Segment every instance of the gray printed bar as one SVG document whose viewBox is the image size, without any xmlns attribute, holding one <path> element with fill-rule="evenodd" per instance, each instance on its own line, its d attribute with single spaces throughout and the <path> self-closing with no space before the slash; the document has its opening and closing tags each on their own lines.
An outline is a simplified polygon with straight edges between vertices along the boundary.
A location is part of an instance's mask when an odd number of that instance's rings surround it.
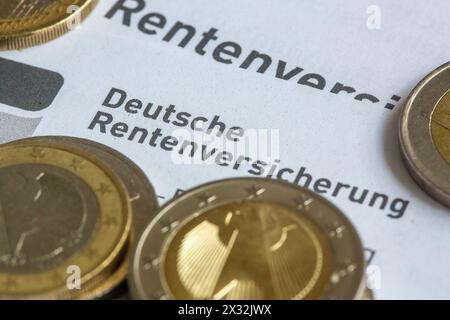
<svg viewBox="0 0 450 320">
<path fill-rule="evenodd" d="M 42 110 L 50 106 L 64 83 L 64 79 L 59 73 L 1 58 L 0 59 L 0 103 L 28 111 L 37 111 Z"/>
<path fill-rule="evenodd" d="M 9 142 L 20 139 L 25 138 L 32 136 L 40 122 L 42 118 L 40 117 L 36 118 L 32 118 L 20 117 L 6 113 L 0 112 L 0 144 Z"/>
</svg>

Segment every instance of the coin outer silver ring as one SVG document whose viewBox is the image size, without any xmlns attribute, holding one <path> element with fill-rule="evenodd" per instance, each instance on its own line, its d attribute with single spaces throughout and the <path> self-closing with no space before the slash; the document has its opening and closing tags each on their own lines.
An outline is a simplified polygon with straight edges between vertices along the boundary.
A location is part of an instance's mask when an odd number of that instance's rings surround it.
<svg viewBox="0 0 450 320">
<path fill-rule="evenodd" d="M 233 178 L 209 183 L 190 190 L 166 204 L 149 226 L 145 230 L 137 245 L 136 250 L 131 260 L 130 288 L 133 298 L 156 300 L 174 299 L 165 281 L 163 273 L 163 259 L 168 240 L 181 229 L 185 222 L 212 209 L 227 204 L 250 199 L 246 191 L 250 188 L 264 189 L 266 191 L 257 196 L 257 200 L 270 201 L 281 205 L 296 211 L 300 214 L 305 215 L 321 229 L 329 242 L 333 259 L 332 276 L 341 276 L 338 282 L 334 282 L 330 279 L 329 287 L 323 299 L 359 299 L 363 296 L 366 289 L 365 274 L 365 263 L 361 241 L 356 231 L 349 220 L 332 203 L 308 190 L 285 182 L 262 178 Z M 309 210 L 299 210 L 295 200 L 299 197 L 305 197 L 312 200 Z M 330 235 L 337 226 L 345 226 L 345 234 L 338 238 Z M 201 198 L 205 200 L 192 201 L 193 198 Z M 282 191 L 283 197 L 279 196 Z M 208 196 L 211 201 L 207 201 Z"/>
<path fill-rule="evenodd" d="M 438 68 L 425 77 L 413 90 L 408 98 L 400 120 L 399 132 L 401 151 L 406 166 L 413 178 L 420 187 L 435 199 L 445 205 L 450 207 L 450 166 L 436 148 L 432 137 L 431 128 L 431 121 L 433 112 L 435 108 L 444 95 L 450 90 L 450 62 Z"/>
</svg>

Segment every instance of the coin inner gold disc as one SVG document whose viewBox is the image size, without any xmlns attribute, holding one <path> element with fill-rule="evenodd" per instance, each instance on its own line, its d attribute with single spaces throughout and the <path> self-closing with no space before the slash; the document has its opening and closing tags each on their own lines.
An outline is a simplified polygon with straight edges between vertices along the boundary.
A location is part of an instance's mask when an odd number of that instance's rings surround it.
<svg viewBox="0 0 450 320">
<path fill-rule="evenodd" d="M 436 106 L 431 118 L 431 131 L 433 140 L 436 147 L 444 159 L 450 164 L 450 91 L 444 95 Z"/>
<path fill-rule="evenodd" d="M 182 226 L 167 246 L 163 271 L 166 284 L 175 298 L 180 299 L 311 299 L 321 297 L 329 280 L 332 261 L 328 244 L 318 227 L 307 218 L 294 211 L 274 203 L 255 201 L 247 201 L 225 205 L 212 209 L 191 220 Z"/>
<path fill-rule="evenodd" d="M 0 272 L 19 273 L 34 272 L 51 268 L 57 266 L 81 249 L 91 237 L 99 218 L 99 208 L 94 194 L 87 184 L 77 176 L 66 170 L 54 166 L 38 164 L 19 164 L 0 168 L 0 233 Z"/>
</svg>

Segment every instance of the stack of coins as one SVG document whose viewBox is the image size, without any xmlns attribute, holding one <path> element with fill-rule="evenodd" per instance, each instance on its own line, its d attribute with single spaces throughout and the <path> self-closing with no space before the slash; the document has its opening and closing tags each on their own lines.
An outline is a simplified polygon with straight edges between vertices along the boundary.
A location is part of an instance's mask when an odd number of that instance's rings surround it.
<svg viewBox="0 0 450 320">
<path fill-rule="evenodd" d="M 372 299 L 371 293 L 365 286 L 365 266 L 361 242 L 353 226 L 337 208 L 319 196 L 297 186 L 266 179 L 236 179 L 219 181 L 198 187 L 171 201 L 158 211 L 157 202 L 153 188 L 143 172 L 125 156 L 101 144 L 81 139 L 65 137 L 37 137 L 14 142 L 0 147 L 0 299 L 84 299 L 114 297 L 127 275 L 132 297 L 139 299 Z M 99 0 L 48 0 L 36 1 L 12 0 L 0 2 L 0 49 L 20 49 L 47 42 L 75 28 L 94 8 Z"/>
<path fill-rule="evenodd" d="M 81 139 L 62 137 L 40 137 L 17 141 L 0 147 L 0 237 L 0 299 L 85 299 L 102 297 L 112 292 L 127 277 L 130 246 L 156 214 L 157 202 L 153 188 L 143 172 L 126 157 L 104 145 Z"/>
<path fill-rule="evenodd" d="M 54 39 L 77 27 L 78 24 L 86 18 L 89 13 L 93 10 L 98 2 L 98 0 L 42 0 L 38 1 L 34 0 L 2 0 L 0 3 L 0 50 L 20 49 L 44 43 Z"/>
</svg>

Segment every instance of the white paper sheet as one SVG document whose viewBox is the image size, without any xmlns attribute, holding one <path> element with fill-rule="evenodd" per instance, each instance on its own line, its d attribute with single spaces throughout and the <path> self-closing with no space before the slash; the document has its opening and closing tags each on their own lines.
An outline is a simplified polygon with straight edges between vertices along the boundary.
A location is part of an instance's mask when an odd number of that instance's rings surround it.
<svg viewBox="0 0 450 320">
<path fill-rule="evenodd" d="M 122 1 L 103 1 L 88 19 L 75 31 L 45 45 L 21 51 L 0 53 L 1 57 L 57 72 L 64 77 L 64 85 L 49 108 L 34 112 L 22 110 L 0 103 L 3 120 L 13 116 L 2 141 L 29 135 L 67 135 L 87 138 L 107 144 L 127 155 L 148 174 L 163 203 L 172 197 L 178 189 L 186 189 L 208 181 L 229 177 L 250 175 L 251 162 L 245 160 L 237 169 L 212 163 L 177 164 L 173 153 L 144 143 L 128 140 L 129 134 L 115 138 L 110 131 L 102 133 L 98 124 L 91 131 L 88 127 L 99 111 L 113 116 L 113 123 L 125 122 L 131 130 L 135 127 L 148 129 L 149 134 L 159 127 L 165 137 L 182 132 L 192 134 L 192 130 L 164 122 L 162 116 L 156 120 L 145 118 L 141 110 L 134 114 L 126 112 L 124 105 L 114 109 L 102 105 L 113 87 L 127 92 L 127 100 L 135 98 L 154 107 L 174 105 L 177 112 L 186 112 L 212 120 L 216 114 L 227 127 L 236 126 L 247 129 L 274 130 L 279 133 L 279 168 L 291 168 L 294 172 L 285 171 L 283 178 L 293 182 L 300 169 L 311 176 L 310 188 L 320 191 L 348 215 L 361 235 L 372 270 L 379 278 L 379 288 L 374 290 L 376 298 L 450 298 L 450 211 L 427 196 L 412 180 L 403 165 L 399 154 L 397 128 L 399 113 L 408 93 L 425 74 L 450 59 L 450 30 L 448 20 L 450 1 L 386 1 L 349 0 L 343 1 L 257 0 L 159 0 L 147 1 L 141 11 L 131 14 L 129 27 L 123 10 L 110 11 Z M 246 69 L 241 66 L 253 50 L 269 55 L 272 61 L 263 74 L 257 72 L 262 60 L 256 60 Z M 177 21 L 196 28 L 192 40 L 185 37 L 192 29 L 179 31 L 172 40 L 164 41 Z M 213 54 L 217 47 L 229 40 L 242 48 L 240 56 L 219 51 L 215 59 Z M 210 28 L 215 28 L 217 40 L 211 40 L 203 50 L 196 48 Z M 146 13 L 159 13 L 149 17 L 154 24 L 142 24 L 141 28 L 156 34 L 148 34 L 139 30 L 138 23 Z M 368 191 L 362 204 L 348 200 L 353 186 L 357 197 Z M 335 94 L 339 84 L 351 86 L 356 92 Z M 136 8 L 140 0 L 123 0 L 125 7 Z M 277 78 L 291 71 L 295 72 L 304 69 L 289 80 Z M 383 195 L 370 204 L 376 193 L 386 195 L 386 205 L 382 209 Z M 305 83 L 308 77 L 311 86 L 297 83 L 301 79 Z M 399 103 L 390 98 L 395 95 L 402 98 Z M 187 41 L 184 48 L 179 46 L 182 39 Z M 117 93 L 109 103 L 118 102 Z M 299 184 L 305 183 L 308 177 L 302 177 Z M 235 45 L 224 49 L 238 50 Z"/>
</svg>

